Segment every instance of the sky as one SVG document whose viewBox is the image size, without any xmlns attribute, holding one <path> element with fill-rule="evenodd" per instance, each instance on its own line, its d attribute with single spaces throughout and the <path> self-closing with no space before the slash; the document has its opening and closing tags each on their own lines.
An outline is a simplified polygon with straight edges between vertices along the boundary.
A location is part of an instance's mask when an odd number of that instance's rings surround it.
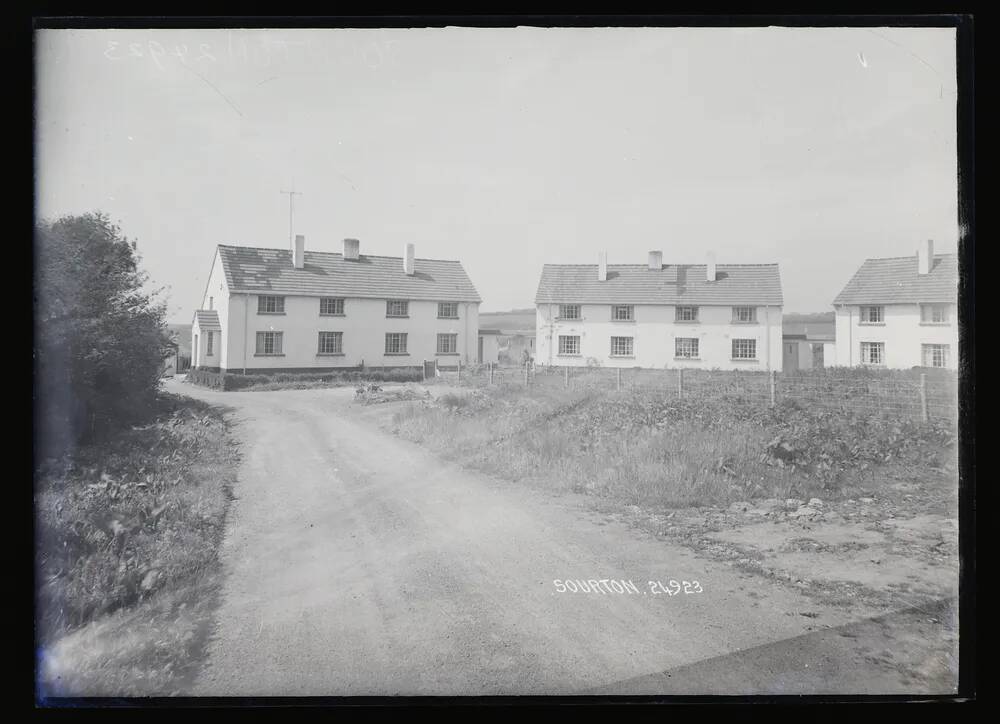
<svg viewBox="0 0 1000 724">
<path fill-rule="evenodd" d="M 645 263 L 648 250 L 663 250 L 664 263 L 702 263 L 710 250 L 720 263 L 780 263 L 786 312 L 823 312 L 865 258 L 915 254 L 920 241 L 933 238 L 936 252 L 954 252 L 958 240 L 955 31 L 947 28 L 532 28 L 337 30 L 42 30 L 36 36 L 36 212 L 41 219 L 102 209 L 134 240 L 154 285 L 166 287 L 169 321 L 187 323 L 202 298 L 216 244 L 289 248 L 289 189 L 296 189 L 293 233 L 305 235 L 307 250 L 341 251 L 343 237 L 359 238 L 362 253 L 401 256 L 405 243 L 415 243 L 417 258 L 460 259 L 483 299 L 481 312 L 531 307 L 543 263 L 594 263 L 604 250 L 610 263 Z"/>
</svg>

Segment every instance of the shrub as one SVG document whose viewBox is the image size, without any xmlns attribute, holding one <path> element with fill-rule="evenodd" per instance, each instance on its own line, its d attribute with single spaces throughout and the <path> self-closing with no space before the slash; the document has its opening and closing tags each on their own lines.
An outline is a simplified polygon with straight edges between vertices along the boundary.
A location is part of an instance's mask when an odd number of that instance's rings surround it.
<svg viewBox="0 0 1000 724">
<path fill-rule="evenodd" d="M 170 351 L 165 321 L 165 304 L 156 300 L 159 292 L 144 291 L 148 277 L 141 269 L 135 247 L 103 213 L 81 215 L 40 222 L 35 229 L 35 387 L 37 391 L 36 428 L 41 455 L 55 455 L 79 443 L 102 437 L 130 423 L 148 418 L 152 413 L 163 363 Z"/>
<path fill-rule="evenodd" d="M 422 371 L 418 369 L 393 369 L 379 370 L 366 369 L 325 372 L 309 372 L 289 373 L 285 372 L 246 374 L 223 373 L 200 370 L 192 370 L 188 375 L 188 381 L 215 389 L 230 391 L 245 389 L 277 390 L 282 389 L 308 388 L 328 385 L 332 386 L 374 381 L 389 382 L 416 382 L 422 380 Z"/>
</svg>

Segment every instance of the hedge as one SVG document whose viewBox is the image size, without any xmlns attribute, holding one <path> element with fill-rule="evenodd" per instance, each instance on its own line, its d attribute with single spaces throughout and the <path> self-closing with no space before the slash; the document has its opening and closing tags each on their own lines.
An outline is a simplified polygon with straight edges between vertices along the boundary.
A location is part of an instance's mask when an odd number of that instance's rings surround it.
<svg viewBox="0 0 1000 724">
<path fill-rule="evenodd" d="M 391 382 L 422 382 L 423 376 L 421 369 L 355 370 L 325 372 L 250 374 L 245 375 L 193 369 L 188 373 L 187 380 L 206 387 L 228 391 L 251 388 L 266 385 L 271 386 L 285 384 L 292 386 L 298 384 L 345 384 L 374 381 Z"/>
</svg>

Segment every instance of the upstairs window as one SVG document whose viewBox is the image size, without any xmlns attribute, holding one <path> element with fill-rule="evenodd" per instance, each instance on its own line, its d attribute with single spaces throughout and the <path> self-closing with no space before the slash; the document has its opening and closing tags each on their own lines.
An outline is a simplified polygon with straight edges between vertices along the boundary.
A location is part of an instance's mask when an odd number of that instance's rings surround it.
<svg viewBox="0 0 1000 724">
<path fill-rule="evenodd" d="M 923 304 L 921 307 L 921 322 L 925 324 L 948 324 L 949 320 L 948 306 L 943 304 Z"/>
<path fill-rule="evenodd" d="M 679 306 L 675 308 L 675 321 L 682 322 L 696 322 L 698 319 L 698 307 L 694 306 Z"/>
<path fill-rule="evenodd" d="M 860 324 L 884 324 L 884 308 L 881 306 L 862 306 L 860 309 Z"/>
<path fill-rule="evenodd" d="M 732 339 L 732 359 L 737 360 L 753 360 L 757 358 L 756 351 L 756 339 Z"/>
<path fill-rule="evenodd" d="M 577 304 L 560 304 L 559 307 L 558 318 L 568 320 L 579 320 L 581 317 L 581 307 Z"/>
<path fill-rule="evenodd" d="M 611 317 L 613 321 L 634 321 L 634 305 L 612 305 L 612 313 Z"/>
<path fill-rule="evenodd" d="M 258 314 L 284 314 L 285 310 L 285 298 L 281 296 L 258 296 Z"/>
<path fill-rule="evenodd" d="M 757 323 L 757 308 L 753 306 L 737 306 L 733 308 L 733 322 L 738 323 Z"/>
<path fill-rule="evenodd" d="M 386 317 L 408 317 L 408 301 L 402 300 L 388 300 L 386 308 Z"/>
<path fill-rule="evenodd" d="M 344 316 L 344 298 L 333 298 L 325 297 L 320 299 L 320 314 L 326 316 Z"/>
<path fill-rule="evenodd" d="M 458 302 L 439 302 L 438 307 L 438 317 L 445 319 L 458 319 Z"/>
</svg>

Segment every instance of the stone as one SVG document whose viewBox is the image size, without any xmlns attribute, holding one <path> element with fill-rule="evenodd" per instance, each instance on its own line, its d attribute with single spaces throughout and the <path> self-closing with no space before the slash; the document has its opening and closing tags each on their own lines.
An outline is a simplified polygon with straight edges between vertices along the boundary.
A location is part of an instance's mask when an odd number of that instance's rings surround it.
<svg viewBox="0 0 1000 724">
<path fill-rule="evenodd" d="M 807 504 L 811 507 L 823 507 L 823 500 L 816 498 L 811 498 Z"/>
<path fill-rule="evenodd" d="M 788 509 L 796 509 L 803 505 L 804 501 L 797 499 L 790 498 L 785 500 L 785 507 Z"/>
<path fill-rule="evenodd" d="M 793 518 L 808 517 L 819 515 L 820 511 L 807 506 L 803 506 L 794 511 L 788 513 L 788 516 Z"/>
<path fill-rule="evenodd" d="M 875 502 L 874 498 L 866 497 L 864 497 L 859 499 L 861 503 L 869 504 Z"/>
</svg>

